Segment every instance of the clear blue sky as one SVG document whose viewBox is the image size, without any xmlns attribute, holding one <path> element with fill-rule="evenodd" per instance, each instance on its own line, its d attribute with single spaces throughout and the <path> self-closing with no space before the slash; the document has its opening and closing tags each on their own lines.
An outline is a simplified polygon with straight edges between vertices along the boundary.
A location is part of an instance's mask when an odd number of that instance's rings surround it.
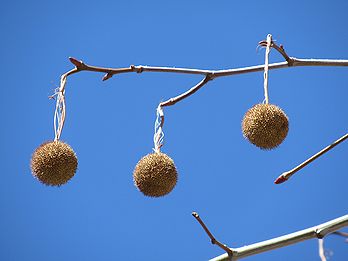
<svg viewBox="0 0 348 261">
<path fill-rule="evenodd" d="M 43 142 L 54 138 L 53 123 L 54 102 L 47 98 L 58 85 L 60 75 L 73 68 L 67 57 L 72 56 L 92 65 L 126 67 L 132 64 L 172 66 L 207 69 L 221 69 L 263 64 L 264 50 L 256 52 L 257 43 L 271 33 L 277 42 L 284 45 L 289 55 L 301 58 L 348 58 L 347 1 L 228 1 L 92 1 L 9 1 L 3 2 L 0 11 L 1 40 L 0 45 L 1 102 L 0 159 L 1 164 L 0 203 L 0 260 L 9 261 L 33 260 L 37 261 L 152 260 L 207 260 L 224 252 L 212 244 L 191 214 L 192 210 L 198 212 L 218 239 L 232 247 L 237 247 L 282 235 L 319 224 L 347 213 L 348 142 L 342 144 L 300 172 L 287 183 L 274 186 L 273 181 L 281 173 L 290 169 L 347 132 L 348 68 L 289 68 L 270 72 L 269 92 L 270 102 L 279 105 L 291 119 L 288 137 L 280 147 L 272 151 L 262 151 L 244 140 L 240 126 L 244 113 L 253 105 L 263 101 L 263 72 L 217 79 L 209 83 L 193 96 L 174 106 L 166 108 L 165 143 L 163 151 L 173 158 L 179 173 L 179 183 L 169 196 L 157 199 L 144 197 L 133 185 L 132 172 L 139 159 L 151 151 L 155 110 L 159 102 L 183 92 L 201 80 L 200 76 L 157 73 L 129 74 L 118 75 L 105 82 L 101 81 L 102 74 L 83 72 L 69 78 L 66 91 L 67 118 L 61 139 L 69 143 L 77 154 L 79 161 L 77 174 L 67 185 L 60 187 L 46 187 L 32 177 L 29 165 L 32 152 Z M 252 257 L 247 260 L 319 260 L 316 239 Z M 326 239 L 325 245 L 333 254 L 330 260 L 347 260 L 348 246 L 343 239 L 332 236 Z M 284 61 L 278 53 L 271 52 L 270 62 Z"/>
</svg>

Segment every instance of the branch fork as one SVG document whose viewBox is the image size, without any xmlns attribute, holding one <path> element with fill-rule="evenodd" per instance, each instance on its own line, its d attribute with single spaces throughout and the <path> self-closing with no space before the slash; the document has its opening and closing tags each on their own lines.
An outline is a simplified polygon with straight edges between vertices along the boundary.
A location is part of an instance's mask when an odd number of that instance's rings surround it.
<svg viewBox="0 0 348 261">
<path fill-rule="evenodd" d="M 334 233 L 341 236 L 348 237 L 348 233 L 336 232 L 338 230 L 344 227 L 348 226 L 348 214 L 346 215 L 321 224 L 313 227 L 298 231 L 293 233 L 268 240 L 237 248 L 229 248 L 225 245 L 216 240 L 215 238 L 204 223 L 196 212 L 191 213 L 196 219 L 205 231 L 211 240 L 212 244 L 218 245 L 221 248 L 227 253 L 211 259 L 211 261 L 228 261 L 241 259 L 249 256 L 272 250 L 283 247 L 313 238 L 317 238 L 321 240 L 327 235 Z"/>
</svg>

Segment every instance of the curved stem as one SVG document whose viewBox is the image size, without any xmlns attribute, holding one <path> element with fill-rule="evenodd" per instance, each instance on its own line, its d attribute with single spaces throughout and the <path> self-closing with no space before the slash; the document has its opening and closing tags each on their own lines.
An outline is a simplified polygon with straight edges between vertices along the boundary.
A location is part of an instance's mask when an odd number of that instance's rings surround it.
<svg viewBox="0 0 348 261">
<path fill-rule="evenodd" d="M 160 103 L 160 106 L 164 107 L 167 106 L 171 106 L 195 93 L 197 91 L 212 79 L 211 75 L 207 73 L 206 77 L 193 87 L 184 93 L 177 96 L 166 101 Z"/>
</svg>

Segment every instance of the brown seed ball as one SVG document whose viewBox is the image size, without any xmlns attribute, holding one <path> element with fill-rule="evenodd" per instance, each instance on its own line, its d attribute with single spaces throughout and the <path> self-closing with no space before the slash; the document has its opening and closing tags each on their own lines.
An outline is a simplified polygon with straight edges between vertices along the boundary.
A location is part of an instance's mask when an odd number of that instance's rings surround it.
<svg viewBox="0 0 348 261">
<path fill-rule="evenodd" d="M 31 166 L 32 172 L 34 177 L 44 184 L 54 186 L 59 186 L 64 184 L 73 177 L 76 171 L 78 163 L 76 155 L 72 148 L 67 144 L 61 141 L 52 141 L 41 144 L 35 151 L 32 156 L 31 162 Z"/>
<path fill-rule="evenodd" d="M 280 145 L 287 136 L 289 123 L 286 115 L 278 106 L 270 104 L 256 104 L 251 108 L 247 111 L 242 122 L 242 130 L 244 137 L 248 139 L 251 143 L 263 149 L 272 149 Z"/>
<path fill-rule="evenodd" d="M 177 182 L 177 172 L 176 168 L 172 159 L 165 154 L 160 152 L 152 153 L 145 156 L 138 162 L 134 170 L 133 175 L 134 182 L 136 186 L 144 195 L 152 197 L 160 197 L 165 195 L 171 192 L 175 186 Z"/>
</svg>

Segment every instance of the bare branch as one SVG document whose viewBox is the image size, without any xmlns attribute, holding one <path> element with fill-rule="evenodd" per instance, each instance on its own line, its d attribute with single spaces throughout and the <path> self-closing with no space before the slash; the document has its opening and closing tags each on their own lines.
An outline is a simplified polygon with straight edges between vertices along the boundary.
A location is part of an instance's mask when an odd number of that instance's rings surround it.
<svg viewBox="0 0 348 261">
<path fill-rule="evenodd" d="M 205 77 L 203 80 L 186 92 L 174 98 L 168 100 L 160 104 L 163 107 L 172 105 L 188 97 L 193 94 L 211 80 L 216 79 L 214 78 L 254 72 L 265 70 L 264 69 L 265 65 L 260 65 L 233 69 L 221 70 L 205 70 L 184 68 L 147 66 L 137 65 L 139 66 L 132 65 L 127 68 L 111 68 L 92 66 L 86 64 L 82 61 L 69 56 L 70 62 L 76 67 L 60 76 L 66 81 L 67 77 L 78 72 L 83 71 L 99 72 L 104 73 L 102 80 L 104 81 L 109 79 L 115 74 L 135 72 L 137 73 L 148 72 L 156 72 L 177 73 L 197 75 L 204 75 Z M 283 68 L 291 66 L 348 66 L 348 60 L 339 60 L 305 59 L 289 58 L 282 47 L 278 47 L 273 41 L 271 46 L 280 51 L 287 61 L 288 62 L 275 63 L 267 65 L 269 70 Z M 59 122 L 59 132 L 55 139 L 59 139 L 64 124 L 64 120 L 61 116 L 61 120 L 57 118 Z M 65 83 L 63 87 L 62 84 L 59 89 L 60 96 L 64 95 Z M 55 96 L 50 96 L 49 98 L 53 98 Z M 63 101 L 64 97 L 59 100 Z M 59 103 L 55 106 L 58 108 Z M 262 45 L 263 41 L 259 43 Z"/>
<path fill-rule="evenodd" d="M 343 232 L 339 231 L 336 231 L 331 234 L 333 234 L 338 235 L 343 237 L 348 238 L 348 233 Z"/>
<path fill-rule="evenodd" d="M 337 235 L 343 237 L 347 238 L 345 240 L 346 243 L 348 243 L 348 233 L 343 232 L 339 231 L 336 231 L 331 234 L 333 235 Z"/>
<path fill-rule="evenodd" d="M 140 65 L 137 66 L 133 65 L 127 68 L 112 68 L 100 67 L 88 65 L 74 58 L 70 57 L 70 61 L 75 65 L 77 69 L 74 73 L 81 71 L 86 71 L 99 72 L 107 74 L 109 79 L 113 75 L 123 73 L 138 72 L 136 73 L 149 72 L 157 72 L 176 73 L 196 75 L 211 75 L 212 80 L 214 78 L 234 75 L 262 71 L 264 70 L 264 65 L 258 65 L 254 66 L 237 68 L 233 69 L 219 70 L 211 70 L 193 69 L 187 68 L 165 67 L 144 66 Z M 348 60 L 322 59 L 300 59 L 292 57 L 291 59 L 294 67 L 299 66 L 348 66 Z M 281 62 L 269 64 L 269 69 L 277 69 L 290 67 L 287 62 Z"/>
<path fill-rule="evenodd" d="M 225 251 L 226 251 L 228 256 L 231 257 L 233 256 L 233 254 L 232 250 L 225 245 L 221 243 L 217 240 L 216 239 L 209 230 L 200 217 L 197 212 L 192 212 L 192 217 L 193 215 L 200 224 L 207 234 L 211 240 L 211 243 L 217 245 Z"/>
<path fill-rule="evenodd" d="M 283 247 L 303 241 L 313 238 L 323 238 L 327 235 L 348 225 L 348 215 L 343 216 L 322 224 L 306 229 L 299 231 L 286 235 L 272 239 L 264 241 L 250 245 L 237 248 L 231 248 L 232 254 L 233 252 L 232 260 L 236 260 L 260 253 Z M 210 261 L 225 261 L 229 260 L 229 256 L 226 254 L 224 254 L 214 258 Z"/>
<path fill-rule="evenodd" d="M 207 74 L 205 78 L 196 85 L 184 93 L 168 100 L 159 104 L 163 107 L 173 105 L 182 100 L 188 97 L 197 91 L 212 79 L 211 75 L 209 74 Z"/>
<path fill-rule="evenodd" d="M 333 148 L 348 138 L 348 133 L 347 133 L 337 140 L 320 151 L 302 163 L 296 167 L 289 171 L 282 173 L 274 182 L 275 184 L 279 184 L 284 182 L 288 180 L 291 176 L 301 169 L 303 168 L 310 163 Z"/>
</svg>

